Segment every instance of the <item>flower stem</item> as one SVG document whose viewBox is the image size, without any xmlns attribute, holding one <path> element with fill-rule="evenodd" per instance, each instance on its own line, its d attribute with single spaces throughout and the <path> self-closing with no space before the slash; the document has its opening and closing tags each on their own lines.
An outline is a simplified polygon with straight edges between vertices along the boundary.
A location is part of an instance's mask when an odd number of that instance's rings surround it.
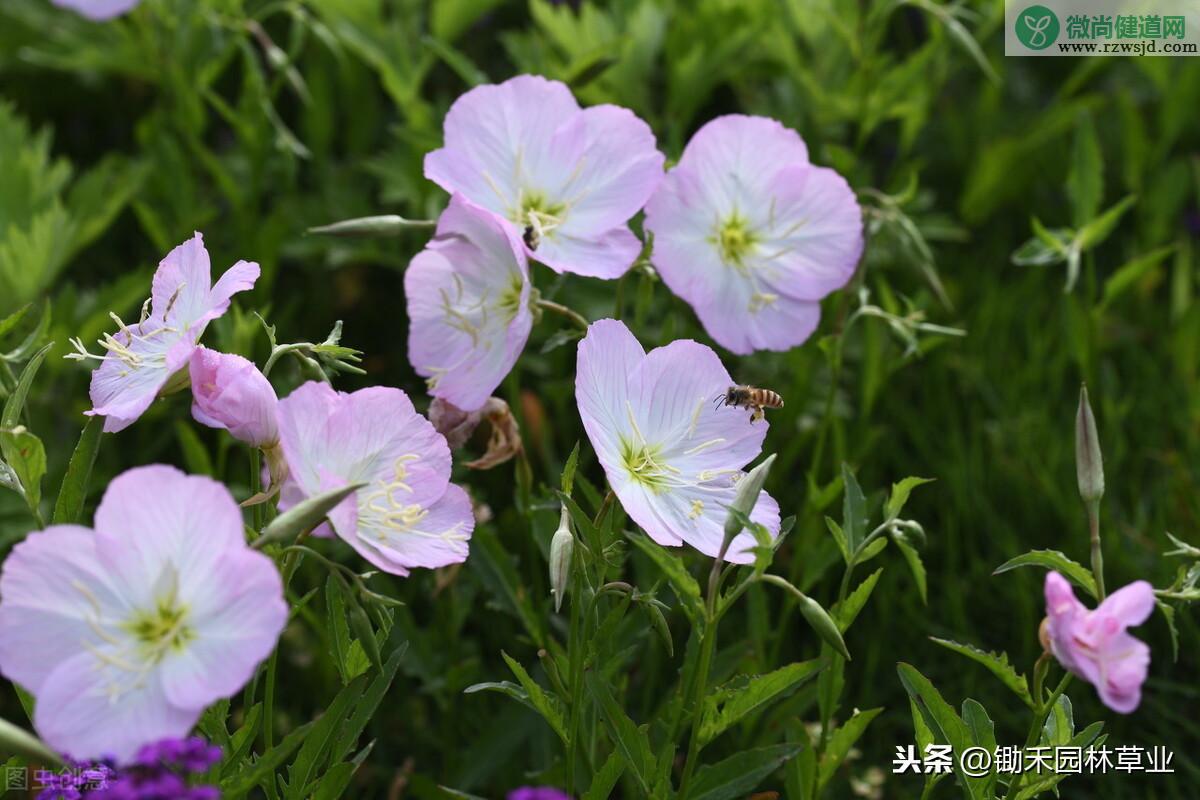
<svg viewBox="0 0 1200 800">
<path fill-rule="evenodd" d="M 1067 672 L 1043 705 L 1040 696 L 1035 696 L 1035 701 L 1038 705 L 1032 724 L 1026 738 L 1024 749 L 1029 749 L 1037 742 L 1046 720 L 1060 697 L 1068 687 L 1072 679 L 1072 674 Z M 1021 773 L 1010 783 L 1007 791 L 1004 796 L 1005 800 L 1011 797 L 1015 797 L 1023 781 L 1025 773 Z"/>
<path fill-rule="evenodd" d="M 590 325 L 587 319 L 572 309 L 564 305 L 548 300 L 539 298 L 537 301 L 537 307 L 545 311 L 549 311 L 566 317 L 572 321 L 577 327 L 586 332 Z"/>
<path fill-rule="evenodd" d="M 681 778 L 678 796 L 686 799 L 688 786 L 696 765 L 700 748 L 700 723 L 705 691 L 707 687 L 710 668 L 716 644 L 716 637 L 719 618 L 717 604 L 722 574 L 721 569 L 722 559 L 716 558 L 710 571 L 707 591 L 704 626 L 701 637 L 699 663 L 693 680 L 689 727 L 690 727 L 688 751 Z"/>
<path fill-rule="evenodd" d="M 1098 600 L 1103 601 L 1106 595 L 1104 579 L 1103 556 L 1099 528 L 1099 515 L 1098 502 L 1089 502 L 1087 506 L 1087 511 L 1091 544 L 1091 565 L 1097 588 Z"/>
</svg>

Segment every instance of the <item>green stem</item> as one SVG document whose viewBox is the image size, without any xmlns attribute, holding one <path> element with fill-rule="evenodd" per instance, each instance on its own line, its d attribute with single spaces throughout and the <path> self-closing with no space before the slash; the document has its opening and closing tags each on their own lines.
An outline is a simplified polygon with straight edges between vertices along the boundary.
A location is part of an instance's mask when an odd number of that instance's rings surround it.
<svg viewBox="0 0 1200 800">
<path fill-rule="evenodd" d="M 700 718 L 712 660 L 715 649 L 718 623 L 721 614 L 728 608 L 728 604 L 718 613 L 718 598 L 722 576 L 721 569 L 722 560 L 718 558 L 713 561 L 708 582 L 704 626 L 701 638 L 699 662 L 692 686 L 689 719 L 689 742 L 687 755 L 680 782 L 678 797 L 682 799 L 687 797 L 688 786 L 696 766 L 700 748 Z"/>
<path fill-rule="evenodd" d="M 1032 748 L 1039 738 L 1047 717 L 1052 711 L 1058 700 L 1068 687 L 1072 679 L 1072 675 L 1068 672 L 1063 677 L 1044 704 L 1040 704 L 1041 698 L 1035 695 L 1035 701 L 1039 703 L 1038 709 L 1034 716 L 1033 722 L 1025 740 L 1024 749 Z M 1019 790 L 1026 773 L 1022 773 L 1011 782 L 1004 796 L 1005 800 L 1014 797 Z"/>
<path fill-rule="evenodd" d="M 1103 601 L 1106 595 L 1104 576 L 1103 558 L 1099 528 L 1099 515 L 1098 502 L 1092 502 L 1087 505 L 1087 509 L 1091 546 L 1091 565 L 1097 588 L 1098 600 Z"/>
<path fill-rule="evenodd" d="M 264 377 L 269 376 L 271 370 L 282 355 L 299 350 L 313 347 L 312 343 L 292 343 L 294 344 L 281 345 L 274 347 L 265 364 L 262 370 Z"/>
<path fill-rule="evenodd" d="M 577 312 L 567 306 L 548 300 L 539 298 L 536 303 L 538 308 L 543 310 L 552 312 L 566 317 L 582 330 L 586 332 L 590 325 L 589 321 Z"/>
</svg>

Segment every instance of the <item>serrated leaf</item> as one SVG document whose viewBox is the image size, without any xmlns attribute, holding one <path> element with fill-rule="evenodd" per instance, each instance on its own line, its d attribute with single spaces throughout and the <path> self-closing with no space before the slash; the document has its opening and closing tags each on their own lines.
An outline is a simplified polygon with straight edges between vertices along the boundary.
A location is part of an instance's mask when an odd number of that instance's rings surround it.
<svg viewBox="0 0 1200 800">
<path fill-rule="evenodd" d="M 706 744 L 743 719 L 787 692 L 792 691 L 815 676 L 828 664 L 818 658 L 809 661 L 793 663 L 771 672 L 742 679 L 736 686 L 717 687 L 705 700 L 699 735 L 701 744 Z"/>
<path fill-rule="evenodd" d="M 324 761 L 327 753 L 332 746 L 335 735 L 362 694 L 365 678 L 361 676 L 342 688 L 325 709 L 304 740 L 294 761 L 288 771 L 288 788 L 286 796 L 290 800 L 301 800 L 308 795 L 308 784 Z"/>
<path fill-rule="evenodd" d="M 528 673 L 520 663 L 502 651 L 501 656 L 525 690 L 534 709 L 545 719 L 552 729 L 565 744 L 569 743 L 565 719 L 561 706 L 556 699 L 546 694 L 542 688 Z"/>
<path fill-rule="evenodd" d="M 897 667 L 901 682 L 923 717 L 936 742 L 950 745 L 954 753 L 961 753 L 971 746 L 970 734 L 964 722 L 928 679 L 912 666 L 901 662 Z M 954 768 L 960 782 L 966 787 L 970 797 L 983 800 L 985 780 L 964 775 L 959 761 L 955 760 Z"/>
<path fill-rule="evenodd" d="M 683 611 L 694 626 L 703 624 L 705 613 L 704 603 L 698 582 L 687 570 L 681 558 L 670 553 L 641 533 L 629 533 L 628 537 L 634 545 L 652 560 L 667 580 L 680 602 Z"/>
<path fill-rule="evenodd" d="M 367 688 L 363 693 L 347 723 L 340 731 L 330 758 L 331 763 L 343 760 L 357 744 L 358 739 L 375 713 L 393 683 L 403 657 L 409 645 L 405 642 L 394 648 L 382 670 L 376 674 Z"/>
<path fill-rule="evenodd" d="M 246 795 L 266 780 L 273 780 L 274 773 L 301 744 L 315 723 L 309 722 L 294 729 L 281 741 L 256 761 L 247 765 L 222 785 L 222 797 L 226 800 L 235 800 Z"/>
<path fill-rule="evenodd" d="M 910 476 L 893 485 L 885 507 L 885 519 L 889 520 L 894 519 L 898 516 L 907 502 L 913 489 L 925 484 L 932 483 L 934 479 L 915 477 Z"/>
<path fill-rule="evenodd" d="M 842 475 L 844 488 L 842 529 L 845 534 L 849 551 L 852 556 L 857 552 L 866 536 L 867 516 L 867 506 L 865 496 L 848 464 L 842 463 Z"/>
<path fill-rule="evenodd" d="M 644 793 L 648 793 L 653 781 L 656 764 L 646 731 L 646 726 L 640 727 L 633 722 L 613 697 L 604 683 L 595 672 L 588 672 L 585 679 L 588 690 L 594 699 L 615 746 Z"/>
<path fill-rule="evenodd" d="M 871 721 L 881 713 L 884 708 L 878 708 L 865 711 L 856 711 L 851 718 L 832 733 L 820 758 L 818 780 L 819 791 L 823 790 L 845 759 L 850 750 L 862 735 Z"/>
<path fill-rule="evenodd" d="M 837 622 L 839 628 L 843 633 L 849 629 L 869 599 L 884 569 L 880 567 L 865 579 L 842 601 L 833 607 L 833 615 Z"/>
<path fill-rule="evenodd" d="M 995 569 L 992 575 L 998 575 L 1020 567 L 1031 566 L 1038 566 L 1059 572 L 1077 586 L 1085 590 L 1095 598 L 1097 594 L 1095 580 L 1091 572 L 1059 551 L 1045 550 L 1034 550 L 1011 559 Z"/>
<path fill-rule="evenodd" d="M 974 646 L 935 637 L 930 637 L 932 641 L 952 651 L 960 654 L 980 664 L 989 670 L 1030 708 L 1035 708 L 1026 677 L 1018 673 L 1009 662 L 1006 654 L 988 652 Z"/>
<path fill-rule="evenodd" d="M 688 800 L 738 800 L 744 798 L 766 778 L 797 755 L 803 749 L 801 744 L 785 743 L 743 751 L 712 765 L 707 765 L 698 770 L 688 793 Z"/>
<path fill-rule="evenodd" d="M 927 604 L 927 579 L 926 572 L 918 551 L 901 536 L 895 536 L 893 540 L 902 553 L 916 584 L 923 604 Z"/>
</svg>

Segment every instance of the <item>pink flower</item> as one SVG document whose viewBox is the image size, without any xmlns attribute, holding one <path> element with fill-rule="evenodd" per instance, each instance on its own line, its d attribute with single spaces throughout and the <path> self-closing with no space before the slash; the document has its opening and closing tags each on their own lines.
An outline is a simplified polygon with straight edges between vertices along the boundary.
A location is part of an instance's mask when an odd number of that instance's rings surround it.
<svg viewBox="0 0 1200 800">
<path fill-rule="evenodd" d="M 1106 706 L 1120 713 L 1129 713 L 1136 709 L 1141 700 L 1141 687 L 1147 676 L 1150 659 L 1149 646 L 1125 632 L 1127 627 L 1143 624 L 1155 606 L 1154 588 L 1147 581 L 1137 581 L 1111 594 L 1094 610 L 1090 611 L 1076 599 L 1070 583 L 1056 571 L 1046 575 L 1047 633 L 1052 653 L 1064 668 L 1094 685 Z"/>
<path fill-rule="evenodd" d="M 189 367 L 193 399 L 192 414 L 197 421 L 210 427 L 228 430 L 235 438 L 259 448 L 269 448 L 279 441 L 276 413 L 278 400 L 271 384 L 253 363 L 242 357 L 198 347 L 192 354 Z"/>
<path fill-rule="evenodd" d="M 41 736 L 56 750 L 89 760 L 109 756 L 124 763 L 148 742 L 187 734 L 208 704 L 239 691 L 275 645 L 288 616 L 280 577 L 270 559 L 245 546 L 241 511 L 226 488 L 208 478 L 186 475 L 171 467 L 156 465 L 126 471 L 110 484 L 95 515 L 95 530 L 75 525 L 57 525 L 31 534 L 6 558 L 0 580 L 0 672 L 36 696 L 34 723 Z"/>
<path fill-rule="evenodd" d="M 282 447 L 291 476 L 281 491 L 282 505 L 353 483 L 368 484 L 328 514 L 334 532 L 374 565 L 392 574 L 407 575 L 412 568 L 434 568 L 465 561 L 475 521 L 466 491 L 450 482 L 451 456 L 445 440 L 426 419 L 417 413 L 404 391 L 382 387 L 366 388 L 350 394 L 337 392 L 324 383 L 307 382 L 279 402 L 279 424 Z"/>
<path fill-rule="evenodd" d="M 734 353 L 747 354 L 757 350 L 787 350 L 804 342 L 818 326 L 821 298 L 847 284 L 864 249 L 861 213 L 852 190 L 837 172 L 809 164 L 804 142 L 795 132 L 768 118 L 732 115 L 711 120 L 691 138 L 678 164 L 668 174 L 646 206 L 645 228 L 654 236 L 653 262 L 669 288 L 689 303 L 712 338 Z"/>
<path fill-rule="evenodd" d="M 425 176 L 451 193 L 458 193 L 502 219 L 519 236 L 523 236 L 530 255 L 556 271 L 605 278 L 620 277 L 639 255 L 641 244 L 625 224 L 642 207 L 662 177 L 663 160 L 650 128 L 630 111 L 610 104 L 581 109 L 565 84 L 525 74 L 498 85 L 478 86 L 458 98 L 447 113 L 444 125 L 445 147 L 426 155 Z"/>
<path fill-rule="evenodd" d="M 481 408 L 514 365 L 528 339 L 532 324 L 527 260 L 519 237 L 492 215 L 455 194 L 438 221 L 437 236 L 411 262 L 404 277 L 410 327 L 408 342 L 409 359 L 417 373 L 428 379 L 429 393 L 469 412 Z"/>
<path fill-rule="evenodd" d="M 121 431 L 138 419 L 175 375 L 187 366 L 192 353 L 209 322 L 225 313 L 233 294 L 252 288 L 260 273 L 257 263 L 238 261 L 214 285 L 211 280 L 210 261 L 200 233 L 174 249 L 161 261 L 153 279 L 150 314 L 136 324 L 126 325 L 116 317 L 120 330 L 99 342 L 107 353 L 99 356 L 89 354 L 79 339 L 72 342 L 78 351 L 72 358 L 100 360 L 102 364 L 93 372 L 90 393 L 94 408 L 86 414 L 105 416 L 105 432 Z"/>
<path fill-rule="evenodd" d="M 736 482 L 744 476 L 742 468 L 759 454 L 769 425 L 765 421 L 752 423 L 744 410 L 713 403 L 734 383 L 711 348 L 684 339 L 646 353 L 622 322 L 603 319 L 592 324 L 578 351 L 576 399 L 585 429 L 612 488 L 628 514 L 660 545 L 679 546 L 686 542 L 708 556 L 717 556 L 723 540 L 727 509 L 734 501 Z M 762 492 L 750 517 L 777 535 L 780 527 L 779 508 L 774 499 Z M 725 559 L 734 563 L 752 563 L 755 540 L 748 531 L 734 538 Z"/>
<path fill-rule="evenodd" d="M 101 21 L 113 18 L 128 12 L 138 4 L 141 0 L 52 0 L 54 5 L 73 10 L 85 17 L 97 21 Z"/>
</svg>

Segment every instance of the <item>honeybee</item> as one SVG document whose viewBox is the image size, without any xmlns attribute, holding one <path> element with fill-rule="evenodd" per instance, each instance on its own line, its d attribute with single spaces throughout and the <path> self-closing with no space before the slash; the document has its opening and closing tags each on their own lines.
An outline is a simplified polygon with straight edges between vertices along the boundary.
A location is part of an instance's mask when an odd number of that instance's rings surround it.
<svg viewBox="0 0 1200 800">
<path fill-rule="evenodd" d="M 727 406 L 733 406 L 752 410 L 750 419 L 751 423 L 764 418 L 764 411 L 768 408 L 782 408 L 784 404 L 783 398 L 777 393 L 772 390 L 743 385 L 729 387 L 727 391 L 714 398 L 717 402 Z"/>
<path fill-rule="evenodd" d="M 534 225 L 529 224 L 524 227 L 522 238 L 526 246 L 532 251 L 536 251 L 540 242 L 540 237 L 538 232 Z"/>
</svg>

